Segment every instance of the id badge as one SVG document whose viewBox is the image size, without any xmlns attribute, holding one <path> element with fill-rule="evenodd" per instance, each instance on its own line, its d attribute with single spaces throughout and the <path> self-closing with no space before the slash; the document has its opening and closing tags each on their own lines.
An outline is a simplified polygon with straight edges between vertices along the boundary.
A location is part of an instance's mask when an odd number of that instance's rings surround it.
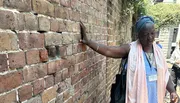
<svg viewBox="0 0 180 103">
<path fill-rule="evenodd" d="M 151 75 L 148 77 L 149 81 L 157 81 L 157 75 Z"/>
</svg>

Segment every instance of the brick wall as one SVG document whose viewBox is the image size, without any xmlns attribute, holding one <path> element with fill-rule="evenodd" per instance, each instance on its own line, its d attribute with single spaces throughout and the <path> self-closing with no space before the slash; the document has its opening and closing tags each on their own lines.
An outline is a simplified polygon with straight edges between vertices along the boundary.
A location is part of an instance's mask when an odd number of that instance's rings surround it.
<svg viewBox="0 0 180 103">
<path fill-rule="evenodd" d="M 109 45 L 119 45 L 131 40 L 131 16 L 123 20 L 125 22 L 120 24 L 121 18 L 120 10 L 121 12 L 122 10 L 121 6 L 122 4 L 120 0 L 0 0 L 0 99 L 1 103 L 79 103 L 105 103 L 109 101 L 110 90 L 112 82 L 114 81 L 114 77 L 118 70 L 119 60 L 107 58 L 95 52 L 88 47 L 79 43 L 78 41 L 80 37 L 79 21 L 81 20 L 87 28 L 87 34 L 89 38 L 97 42 Z"/>
</svg>

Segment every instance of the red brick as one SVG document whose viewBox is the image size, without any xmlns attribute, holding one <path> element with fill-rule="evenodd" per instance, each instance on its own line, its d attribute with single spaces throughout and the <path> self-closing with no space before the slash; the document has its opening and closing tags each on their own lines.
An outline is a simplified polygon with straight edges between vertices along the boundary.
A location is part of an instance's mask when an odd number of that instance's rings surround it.
<svg viewBox="0 0 180 103">
<path fill-rule="evenodd" d="M 12 11 L 0 10 L 0 19 L 1 17 L 0 21 L 1 23 L 0 24 L 0 28 L 3 29 L 8 29 L 15 30 L 15 29 L 17 25 L 15 24 L 17 24 L 16 20 L 15 15 Z"/>
<path fill-rule="evenodd" d="M 30 85 L 26 85 L 24 86 L 19 89 L 18 90 L 19 94 L 18 92 L 19 96 L 21 102 L 25 100 L 30 99 L 32 96 L 32 85 L 28 84 Z"/>
<path fill-rule="evenodd" d="M 63 6 L 70 7 L 71 5 L 71 0 L 60 0 L 60 4 Z"/>
<path fill-rule="evenodd" d="M 11 92 L 0 96 L 0 99 L 1 103 L 17 103 L 16 98 L 16 91 L 13 91 Z"/>
<path fill-rule="evenodd" d="M 38 63 L 40 62 L 39 51 L 37 50 L 29 50 L 31 51 L 27 51 L 26 54 L 26 58 L 27 64 L 31 64 Z"/>
<path fill-rule="evenodd" d="M 44 90 L 45 86 L 44 85 L 44 79 L 39 79 L 41 80 L 35 80 L 37 81 L 33 82 L 33 95 L 36 95 L 40 93 Z"/>
<path fill-rule="evenodd" d="M 63 76 L 62 71 L 59 71 L 55 73 L 55 84 L 62 82 L 62 74 Z"/>
<path fill-rule="evenodd" d="M 31 10 L 31 0 L 4 0 L 4 4 L 5 6 L 11 8 L 19 10 L 17 11 L 30 12 Z"/>
<path fill-rule="evenodd" d="M 40 64 L 38 65 L 26 67 L 23 69 L 23 72 L 24 82 L 29 82 L 35 80 L 39 78 L 41 78 L 47 75 L 47 64 Z"/>
<path fill-rule="evenodd" d="M 0 54 L 0 72 L 3 72 L 8 70 L 7 59 L 7 58 L 6 54 Z"/>
<path fill-rule="evenodd" d="M 44 17 L 38 17 L 39 29 L 39 31 L 49 31 L 50 29 L 50 20 L 48 18 Z"/>
<path fill-rule="evenodd" d="M 29 33 L 22 33 L 24 32 L 18 34 L 19 41 L 19 45 L 21 49 L 25 50 L 33 48 L 43 48 L 44 46 L 44 41 L 45 37 L 44 34 Z"/>
<path fill-rule="evenodd" d="M 43 49 L 39 51 L 40 53 L 39 52 L 40 56 L 40 61 L 43 62 L 47 62 L 48 60 L 48 53 L 46 49 Z"/>
<path fill-rule="evenodd" d="M 38 21 L 36 16 L 32 14 L 28 13 L 26 14 L 25 15 L 25 29 L 30 30 L 38 30 Z"/>
<path fill-rule="evenodd" d="M 56 32 L 59 30 L 59 25 L 58 20 L 54 19 L 51 19 L 50 22 L 50 28 L 51 26 L 50 30 Z"/>
<path fill-rule="evenodd" d="M 0 93 L 8 91 L 17 87 L 21 85 L 23 81 L 22 72 L 12 72 L 14 73 L 10 73 L 5 75 L 1 75 L 0 78 Z"/>
<path fill-rule="evenodd" d="M 9 67 L 13 69 L 14 68 L 19 68 L 25 66 L 26 62 L 25 61 L 25 53 L 23 52 L 18 52 L 16 53 L 10 53 L 8 54 L 9 62 Z"/>
<path fill-rule="evenodd" d="M 0 53 L 2 51 L 15 50 L 20 49 L 18 47 L 17 38 L 16 34 L 12 32 L 10 32 L 0 31 Z"/>
<path fill-rule="evenodd" d="M 52 75 L 47 75 L 49 76 L 45 77 L 45 88 L 48 88 L 54 85 L 54 76 Z"/>
<path fill-rule="evenodd" d="M 52 61 L 47 64 L 48 66 L 47 74 L 48 72 L 48 74 L 52 74 L 56 72 L 57 69 L 56 66 L 57 68 L 56 63 L 55 61 Z"/>
</svg>

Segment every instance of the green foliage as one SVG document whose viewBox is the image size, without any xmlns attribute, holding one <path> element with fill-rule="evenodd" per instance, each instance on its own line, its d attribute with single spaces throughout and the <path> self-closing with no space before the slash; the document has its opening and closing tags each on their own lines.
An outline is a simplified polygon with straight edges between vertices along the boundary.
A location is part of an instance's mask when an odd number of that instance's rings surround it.
<svg viewBox="0 0 180 103">
<path fill-rule="evenodd" d="M 163 3 L 159 3 L 155 5 L 148 5 L 146 8 L 147 11 L 146 14 L 151 16 L 155 19 L 156 23 L 156 27 L 168 26 L 172 25 L 175 26 L 179 24 L 180 22 L 180 4 L 169 4 Z"/>
</svg>

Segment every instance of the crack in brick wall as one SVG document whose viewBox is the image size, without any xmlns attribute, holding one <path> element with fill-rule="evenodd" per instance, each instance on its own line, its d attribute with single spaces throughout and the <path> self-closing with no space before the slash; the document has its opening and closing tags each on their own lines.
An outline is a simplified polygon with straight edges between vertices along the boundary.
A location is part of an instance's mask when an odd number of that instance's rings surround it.
<svg viewBox="0 0 180 103">
<path fill-rule="evenodd" d="M 131 40 L 131 16 L 126 19 L 127 23 L 119 24 L 120 18 L 121 4 L 120 0 L 0 0 L 0 99 L 1 103 L 79 103 L 107 103 L 110 99 L 110 89 L 119 65 L 119 60 L 107 58 L 95 52 L 91 49 L 83 44 L 79 43 L 80 36 L 79 21 L 81 20 L 85 25 L 87 29 L 87 35 L 90 39 L 102 44 L 111 45 L 119 45 L 127 42 Z"/>
</svg>

